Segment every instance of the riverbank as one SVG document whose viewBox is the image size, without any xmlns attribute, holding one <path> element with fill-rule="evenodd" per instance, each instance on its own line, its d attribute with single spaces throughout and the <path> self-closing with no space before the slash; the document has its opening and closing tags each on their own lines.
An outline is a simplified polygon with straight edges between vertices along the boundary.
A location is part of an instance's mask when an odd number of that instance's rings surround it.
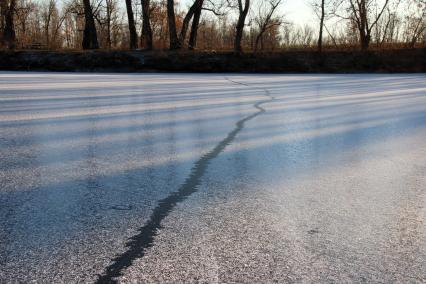
<svg viewBox="0 0 426 284">
<path fill-rule="evenodd" d="M 321 55 L 314 51 L 289 51 L 270 53 L 247 53 L 240 55 L 236 55 L 230 52 L 191 52 L 185 51 L 175 52 L 155 51 L 151 52 L 135 51 L 107 51 L 103 50 L 91 51 L 0 51 L 0 70 L 21 71 L 57 71 L 108 72 L 200 72 L 204 73 L 225 72 L 239 72 L 250 73 L 254 72 L 277 73 L 365 73 L 369 72 L 378 73 L 407 73 L 426 72 L 426 48 L 419 49 L 398 49 L 376 50 L 364 52 L 360 51 L 325 51 Z"/>
</svg>

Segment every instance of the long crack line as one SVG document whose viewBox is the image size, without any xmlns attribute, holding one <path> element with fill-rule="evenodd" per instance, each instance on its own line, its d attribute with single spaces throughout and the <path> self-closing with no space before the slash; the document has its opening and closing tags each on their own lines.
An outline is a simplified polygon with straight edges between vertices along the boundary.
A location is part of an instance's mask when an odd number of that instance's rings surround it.
<svg viewBox="0 0 426 284">
<path fill-rule="evenodd" d="M 153 246 L 154 239 L 158 231 L 162 227 L 161 222 L 165 219 L 178 203 L 182 202 L 198 190 L 198 186 L 201 182 L 201 179 L 205 173 L 211 160 L 215 159 L 227 146 L 233 142 L 239 132 L 242 131 L 247 121 L 248 121 L 267 111 L 260 105 L 273 101 L 274 97 L 270 95 L 269 91 L 266 89 L 255 87 L 265 92 L 268 99 L 258 102 L 253 105 L 258 111 L 236 122 L 235 127 L 223 140 L 210 151 L 201 157 L 194 165 L 191 170 L 189 175 L 177 191 L 170 193 L 170 195 L 159 201 L 145 225 L 139 229 L 139 233 L 130 238 L 126 244 L 127 250 L 123 253 L 112 260 L 112 262 L 98 278 L 95 283 L 117 283 L 116 278 L 120 277 L 125 269 L 131 266 L 134 260 L 144 257 L 147 249 Z M 252 87 L 248 84 L 237 82 L 226 77 L 226 80 L 232 83 L 249 87 Z"/>
</svg>

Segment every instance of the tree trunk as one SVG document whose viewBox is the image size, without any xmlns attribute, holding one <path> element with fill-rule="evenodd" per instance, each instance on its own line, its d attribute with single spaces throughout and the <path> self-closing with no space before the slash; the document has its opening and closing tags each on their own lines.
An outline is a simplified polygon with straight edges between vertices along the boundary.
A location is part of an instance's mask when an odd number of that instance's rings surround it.
<svg viewBox="0 0 426 284">
<path fill-rule="evenodd" d="M 135 24 L 133 11 L 132 6 L 132 1 L 130 0 L 126 0 L 126 7 L 128 19 L 128 24 L 130 39 L 130 44 L 129 48 L 132 50 L 137 48 L 137 34 Z"/>
<path fill-rule="evenodd" d="M 9 6 L 5 5 L 7 8 L 5 12 L 5 21 L 3 33 L 3 43 L 7 48 L 11 49 L 15 48 L 16 42 L 15 44 L 16 36 L 14 26 L 14 22 L 15 4 L 16 4 L 15 0 L 10 0 L 10 2 Z"/>
<path fill-rule="evenodd" d="M 234 46 L 234 52 L 239 53 L 243 52 L 242 51 L 241 41 L 242 41 L 243 32 L 245 24 L 245 20 L 249 10 L 250 0 L 245 0 L 245 4 L 244 9 L 242 5 L 242 0 L 238 0 L 239 4 L 239 15 L 236 27 L 236 32 Z"/>
<path fill-rule="evenodd" d="M 50 45 L 49 38 L 49 26 L 47 25 L 46 29 L 45 27 L 46 41 L 46 47 L 48 50 Z"/>
<path fill-rule="evenodd" d="M 197 8 L 195 11 L 192 23 L 189 41 L 188 46 L 189 50 L 194 50 L 195 46 L 196 48 L 197 40 L 197 36 L 200 19 L 204 0 L 202 0 L 197 7 Z"/>
<path fill-rule="evenodd" d="M 258 51 L 258 47 L 262 37 L 263 37 L 263 32 L 259 33 L 256 37 L 254 47 L 254 52 L 257 52 Z M 262 47 L 261 49 L 263 49 Z"/>
<path fill-rule="evenodd" d="M 144 49 L 148 50 L 152 50 L 153 46 L 152 35 L 152 31 L 150 21 L 150 4 L 149 0 L 141 0 L 142 8 L 142 13 L 143 19 L 142 28 L 141 45 Z"/>
<path fill-rule="evenodd" d="M 180 48 L 180 43 L 177 36 L 176 24 L 174 8 L 174 0 L 167 0 L 167 16 L 169 32 L 169 49 L 171 50 L 175 50 Z"/>
<path fill-rule="evenodd" d="M 361 46 L 361 50 L 366 51 L 364 50 L 368 50 L 370 42 L 370 36 L 367 32 L 363 31 L 360 31 L 360 38 Z"/>
<path fill-rule="evenodd" d="M 185 42 L 186 35 L 189 25 L 189 23 L 195 13 L 195 12 L 200 4 L 202 5 L 203 0 L 195 0 L 193 4 L 188 11 L 183 21 L 180 34 L 179 37 L 179 44 L 181 48 L 184 44 L 184 40 Z"/>
<path fill-rule="evenodd" d="M 353 17 L 353 19 L 357 26 L 359 32 L 361 49 L 364 51 L 368 49 L 371 41 L 371 32 L 378 23 L 386 8 L 390 1 L 391 0 L 387 0 L 381 1 L 383 4 L 380 10 L 376 1 L 374 6 L 373 1 L 363 0 L 349 0 L 350 7 Z M 374 15 L 370 15 L 374 12 Z"/>
<path fill-rule="evenodd" d="M 323 32 L 323 31 L 325 15 L 325 0 L 322 0 L 321 3 L 321 10 L 320 27 L 319 31 L 318 46 L 318 52 L 321 53 L 322 51 Z"/>
<path fill-rule="evenodd" d="M 83 0 L 85 17 L 85 26 L 83 34 L 83 40 L 82 45 L 83 49 L 98 49 L 99 47 L 97 37 L 96 27 L 95 24 L 92 9 L 90 4 L 90 0 Z"/>
<path fill-rule="evenodd" d="M 5 24 L 5 20 L 7 8 L 7 4 L 6 1 L 1 0 L 0 3 L 0 29 L 1 35 L 0 39 L 1 41 L 3 37 L 3 33 Z"/>
<path fill-rule="evenodd" d="M 111 8 L 112 4 L 111 1 L 107 1 L 109 0 L 105 1 L 107 2 L 106 6 L 107 12 L 107 48 L 110 49 L 111 49 L 112 45 L 111 34 L 111 18 L 112 10 L 111 12 L 112 6 Z"/>
<path fill-rule="evenodd" d="M 50 45 L 49 29 L 50 27 L 51 13 L 52 15 L 51 3 L 49 3 L 48 13 L 45 25 L 46 25 L 45 28 L 46 44 L 47 49 L 49 49 Z"/>
<path fill-rule="evenodd" d="M 423 17 L 425 13 L 424 11 L 423 13 L 416 25 L 415 29 L 414 30 L 412 38 L 409 44 L 409 48 L 414 48 L 418 39 L 418 38 L 421 34 L 426 28 L 424 27 L 425 26 L 421 27 L 422 20 L 423 22 Z"/>
<path fill-rule="evenodd" d="M 370 41 L 370 35 L 368 21 L 368 14 L 367 5 L 365 0 L 361 0 L 359 4 L 358 3 L 359 9 L 360 24 L 359 28 L 360 32 L 361 50 L 365 51 L 366 50 L 368 49 Z"/>
</svg>

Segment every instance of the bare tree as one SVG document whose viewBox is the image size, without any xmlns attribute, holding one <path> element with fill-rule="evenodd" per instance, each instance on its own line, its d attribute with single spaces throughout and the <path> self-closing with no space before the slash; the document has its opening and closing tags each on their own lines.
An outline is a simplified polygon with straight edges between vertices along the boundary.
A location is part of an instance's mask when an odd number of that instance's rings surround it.
<svg viewBox="0 0 426 284">
<path fill-rule="evenodd" d="M 203 8 L 204 0 L 195 0 L 189 8 L 184 18 L 183 19 L 181 28 L 178 39 L 178 43 L 175 47 L 170 49 L 175 49 L 182 48 L 184 45 L 187 33 L 191 19 L 194 17 L 194 19 L 192 23 L 192 29 L 191 31 L 192 37 L 191 41 L 190 46 L 193 46 L 196 39 L 196 35 L 201 14 L 201 12 Z M 173 34 L 173 30 L 169 30 L 169 34 L 171 31 Z M 175 36 L 171 35 L 170 34 L 171 38 Z M 213 8 L 211 11 L 214 12 Z"/>
<path fill-rule="evenodd" d="M 2 38 L 3 34 L 3 32 L 5 24 L 5 15 L 8 8 L 7 6 L 7 2 L 2 0 L 1 2 L 0 0 L 0 31 L 1 35 L 0 39 Z"/>
<path fill-rule="evenodd" d="M 141 46 L 147 50 L 151 50 L 153 47 L 153 36 L 151 27 L 150 4 L 150 0 L 141 0 L 142 10 L 142 14 L 143 20 L 142 27 Z"/>
<path fill-rule="evenodd" d="M 195 49 L 197 42 L 197 37 L 198 29 L 202 11 L 204 1 L 202 0 L 196 8 L 193 18 L 192 23 L 190 35 L 188 45 L 189 50 L 191 50 Z"/>
<path fill-rule="evenodd" d="M 14 21 L 15 31 L 22 47 L 27 47 L 27 45 L 32 39 L 34 31 L 32 30 L 33 24 L 35 17 L 36 12 L 35 11 L 37 4 L 32 2 L 31 0 L 18 0 L 15 16 Z"/>
<path fill-rule="evenodd" d="M 4 23 L 3 32 L 2 45 L 10 49 L 11 49 L 15 48 L 16 42 L 16 36 L 14 24 L 14 18 L 16 6 L 16 0 L 9 0 L 8 4 L 7 2 L 8 1 L 4 0 L 5 3 L 3 3 L 2 8 L 2 13 L 4 13 Z"/>
<path fill-rule="evenodd" d="M 85 19 L 85 25 L 83 33 L 83 41 L 82 45 L 83 49 L 98 49 L 99 47 L 96 28 L 92 9 L 90 2 L 90 0 L 83 0 L 84 11 Z"/>
<path fill-rule="evenodd" d="M 126 4 L 126 8 L 128 21 L 128 26 L 129 30 L 130 40 L 129 44 L 130 44 L 129 48 L 132 49 L 136 49 L 137 47 L 137 35 L 134 17 L 132 5 L 132 0 L 125 0 Z"/>
<path fill-rule="evenodd" d="M 65 11 L 64 10 L 63 14 L 65 18 L 64 21 L 64 26 L 63 30 L 66 42 L 65 45 L 68 48 L 80 48 L 84 37 L 85 17 L 85 12 L 84 7 L 81 3 L 81 0 L 72 0 L 62 7 Z M 83 33 L 79 32 L 83 30 Z"/>
<path fill-rule="evenodd" d="M 176 23 L 175 14 L 174 7 L 175 9 L 174 0 L 167 0 L 167 17 L 168 21 L 169 37 L 169 46 L 170 50 L 175 50 L 180 48 L 181 46 L 180 42 L 177 35 Z"/>
<path fill-rule="evenodd" d="M 285 24 L 283 29 L 284 31 L 284 44 L 289 47 L 306 47 L 304 48 L 311 46 L 314 42 L 314 32 L 312 28 L 308 25 L 299 26 L 294 24 L 290 22 Z"/>
<path fill-rule="evenodd" d="M 313 9 L 314 13 L 315 13 L 319 20 L 318 38 L 317 43 L 317 50 L 320 54 L 323 50 L 324 36 L 325 31 L 328 35 L 329 39 L 337 48 L 337 43 L 335 38 L 327 27 L 326 23 L 333 15 L 334 11 L 332 7 L 336 3 L 329 0 L 314 0 L 311 2 Z"/>
<path fill-rule="evenodd" d="M 6 47 L 40 48 L 40 43 L 49 48 L 78 48 L 82 46 L 86 49 L 102 47 L 109 48 L 125 47 L 136 48 L 138 44 L 137 37 L 138 27 L 142 28 L 141 45 L 147 49 L 152 49 L 153 45 L 159 48 L 180 48 L 188 44 L 188 49 L 194 49 L 198 43 L 200 49 L 219 50 L 233 49 L 238 53 L 248 45 L 256 51 L 268 48 L 285 47 L 303 48 L 318 45 L 318 50 L 322 51 L 324 44 L 333 44 L 338 48 L 359 45 L 365 49 L 372 45 L 383 46 L 405 43 L 407 47 L 420 47 L 426 45 L 426 0 L 310 0 L 318 17 L 319 30 L 307 25 L 296 25 L 284 22 L 283 18 L 278 15 L 279 5 L 283 0 L 259 0 L 255 2 L 248 0 L 192 0 L 186 13 L 176 11 L 174 0 L 140 1 L 142 5 L 140 11 L 133 0 L 128 0 L 121 6 L 117 0 L 0 0 L 0 43 Z M 138 25 L 138 12 L 142 12 L 143 21 Z M 331 20 L 333 16 L 338 16 L 341 20 Z M 126 13 L 129 25 L 124 24 Z M 171 18 L 170 8 L 174 10 Z M 252 10 L 257 12 L 250 14 Z"/>
<path fill-rule="evenodd" d="M 224 10 L 227 5 L 227 1 L 221 1 L 203 0 L 198 2 L 194 13 L 188 45 L 188 50 L 193 50 L 196 46 L 197 42 L 197 38 L 200 21 L 202 11 L 204 10 L 208 11 L 212 13 L 216 16 L 221 16 L 222 18 L 225 14 Z M 205 6 L 205 2 L 207 2 L 206 4 Z"/>
<path fill-rule="evenodd" d="M 321 10 L 319 34 L 318 41 L 318 52 L 321 53 L 322 51 L 323 33 L 324 24 L 325 16 L 325 0 L 321 0 Z"/>
<path fill-rule="evenodd" d="M 49 0 L 44 6 L 42 11 L 42 15 L 44 30 L 44 35 L 46 47 L 49 48 L 50 46 L 51 26 L 55 26 L 53 28 L 53 34 L 55 37 L 57 33 L 63 20 L 62 19 L 58 19 L 58 11 L 56 5 L 56 0 Z M 53 20 L 56 20 L 56 23 L 52 23 L 55 21 Z M 53 19 L 54 17 L 57 19 Z"/>
<path fill-rule="evenodd" d="M 236 26 L 236 31 L 234 45 L 234 52 L 238 53 L 242 53 L 242 48 L 241 44 L 245 22 L 250 6 L 250 0 L 245 0 L 245 3 L 243 7 L 243 5 L 242 0 L 238 0 L 238 8 L 239 14 Z"/>
<path fill-rule="evenodd" d="M 319 1 L 319 3 L 316 1 L 312 4 L 315 12 L 319 18 L 320 22 L 319 27 L 319 32 L 317 45 L 317 49 L 320 54 L 322 52 L 323 42 L 323 35 L 324 25 L 326 14 L 326 9 L 325 5 L 326 0 L 317 0 Z"/>
<path fill-rule="evenodd" d="M 424 36 L 426 29 L 426 0 L 414 0 L 409 3 L 408 8 L 413 12 L 407 16 L 406 31 L 405 29 L 406 36 L 406 40 L 409 48 L 414 48 L 417 42 L 423 33 Z"/>
<path fill-rule="evenodd" d="M 255 45 L 254 50 L 257 51 L 260 43 L 261 45 L 261 49 L 263 49 L 263 41 L 262 43 L 263 36 L 268 30 L 275 26 L 281 25 L 281 21 L 273 17 L 276 10 L 279 6 L 283 0 L 269 0 L 266 2 L 262 2 L 259 8 L 258 14 L 255 20 L 259 30 L 255 40 Z"/>
<path fill-rule="evenodd" d="M 390 43 L 397 40 L 398 39 L 394 38 L 396 35 L 396 26 L 399 20 L 397 13 L 392 11 L 388 6 L 386 10 L 381 18 L 378 22 L 374 29 L 374 41 L 377 46 L 382 46 L 386 43 Z"/>
<path fill-rule="evenodd" d="M 385 0 L 381 1 L 375 0 L 338 0 L 333 4 L 336 8 L 335 15 L 344 18 L 352 20 L 356 25 L 359 34 L 360 44 L 362 50 L 368 50 L 371 40 L 371 34 L 373 29 L 377 24 L 384 12 L 390 1 L 391 0 Z M 340 7 L 343 3 L 345 5 L 345 9 L 349 14 L 347 18 L 336 13 L 338 7 Z"/>
<path fill-rule="evenodd" d="M 101 27 L 106 26 L 106 32 L 105 29 L 103 35 L 106 36 L 106 45 L 108 49 L 112 49 L 112 36 L 113 28 L 115 28 L 115 25 L 117 21 L 117 12 L 116 10 L 118 9 L 116 0 L 105 0 L 105 14 L 102 20 L 98 17 L 96 17 L 97 20 Z"/>
<path fill-rule="evenodd" d="M 149 13 L 150 25 L 152 32 L 152 44 L 159 48 L 169 48 L 168 20 L 167 13 L 167 4 L 165 1 L 159 2 L 155 1 L 150 3 L 151 7 Z M 155 40 L 155 45 L 154 43 Z"/>
<path fill-rule="evenodd" d="M 189 24 L 196 11 L 199 9 L 201 10 L 201 8 L 203 4 L 203 0 L 195 0 L 189 9 L 183 20 L 181 30 L 179 37 L 179 46 L 182 47 L 183 47 L 186 36 L 187 31 L 189 26 Z"/>
</svg>

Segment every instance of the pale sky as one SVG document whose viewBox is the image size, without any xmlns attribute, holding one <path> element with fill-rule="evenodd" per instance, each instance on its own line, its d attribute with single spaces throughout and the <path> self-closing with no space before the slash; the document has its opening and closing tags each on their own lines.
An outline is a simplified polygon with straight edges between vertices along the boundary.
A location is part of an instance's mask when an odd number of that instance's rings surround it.
<svg viewBox="0 0 426 284">
<path fill-rule="evenodd" d="M 281 10 L 281 14 L 284 13 L 286 19 L 295 23 L 299 25 L 310 24 L 310 25 L 314 24 L 317 20 L 316 16 L 313 12 L 311 7 L 308 1 L 304 0 L 286 0 L 282 5 Z"/>
</svg>

